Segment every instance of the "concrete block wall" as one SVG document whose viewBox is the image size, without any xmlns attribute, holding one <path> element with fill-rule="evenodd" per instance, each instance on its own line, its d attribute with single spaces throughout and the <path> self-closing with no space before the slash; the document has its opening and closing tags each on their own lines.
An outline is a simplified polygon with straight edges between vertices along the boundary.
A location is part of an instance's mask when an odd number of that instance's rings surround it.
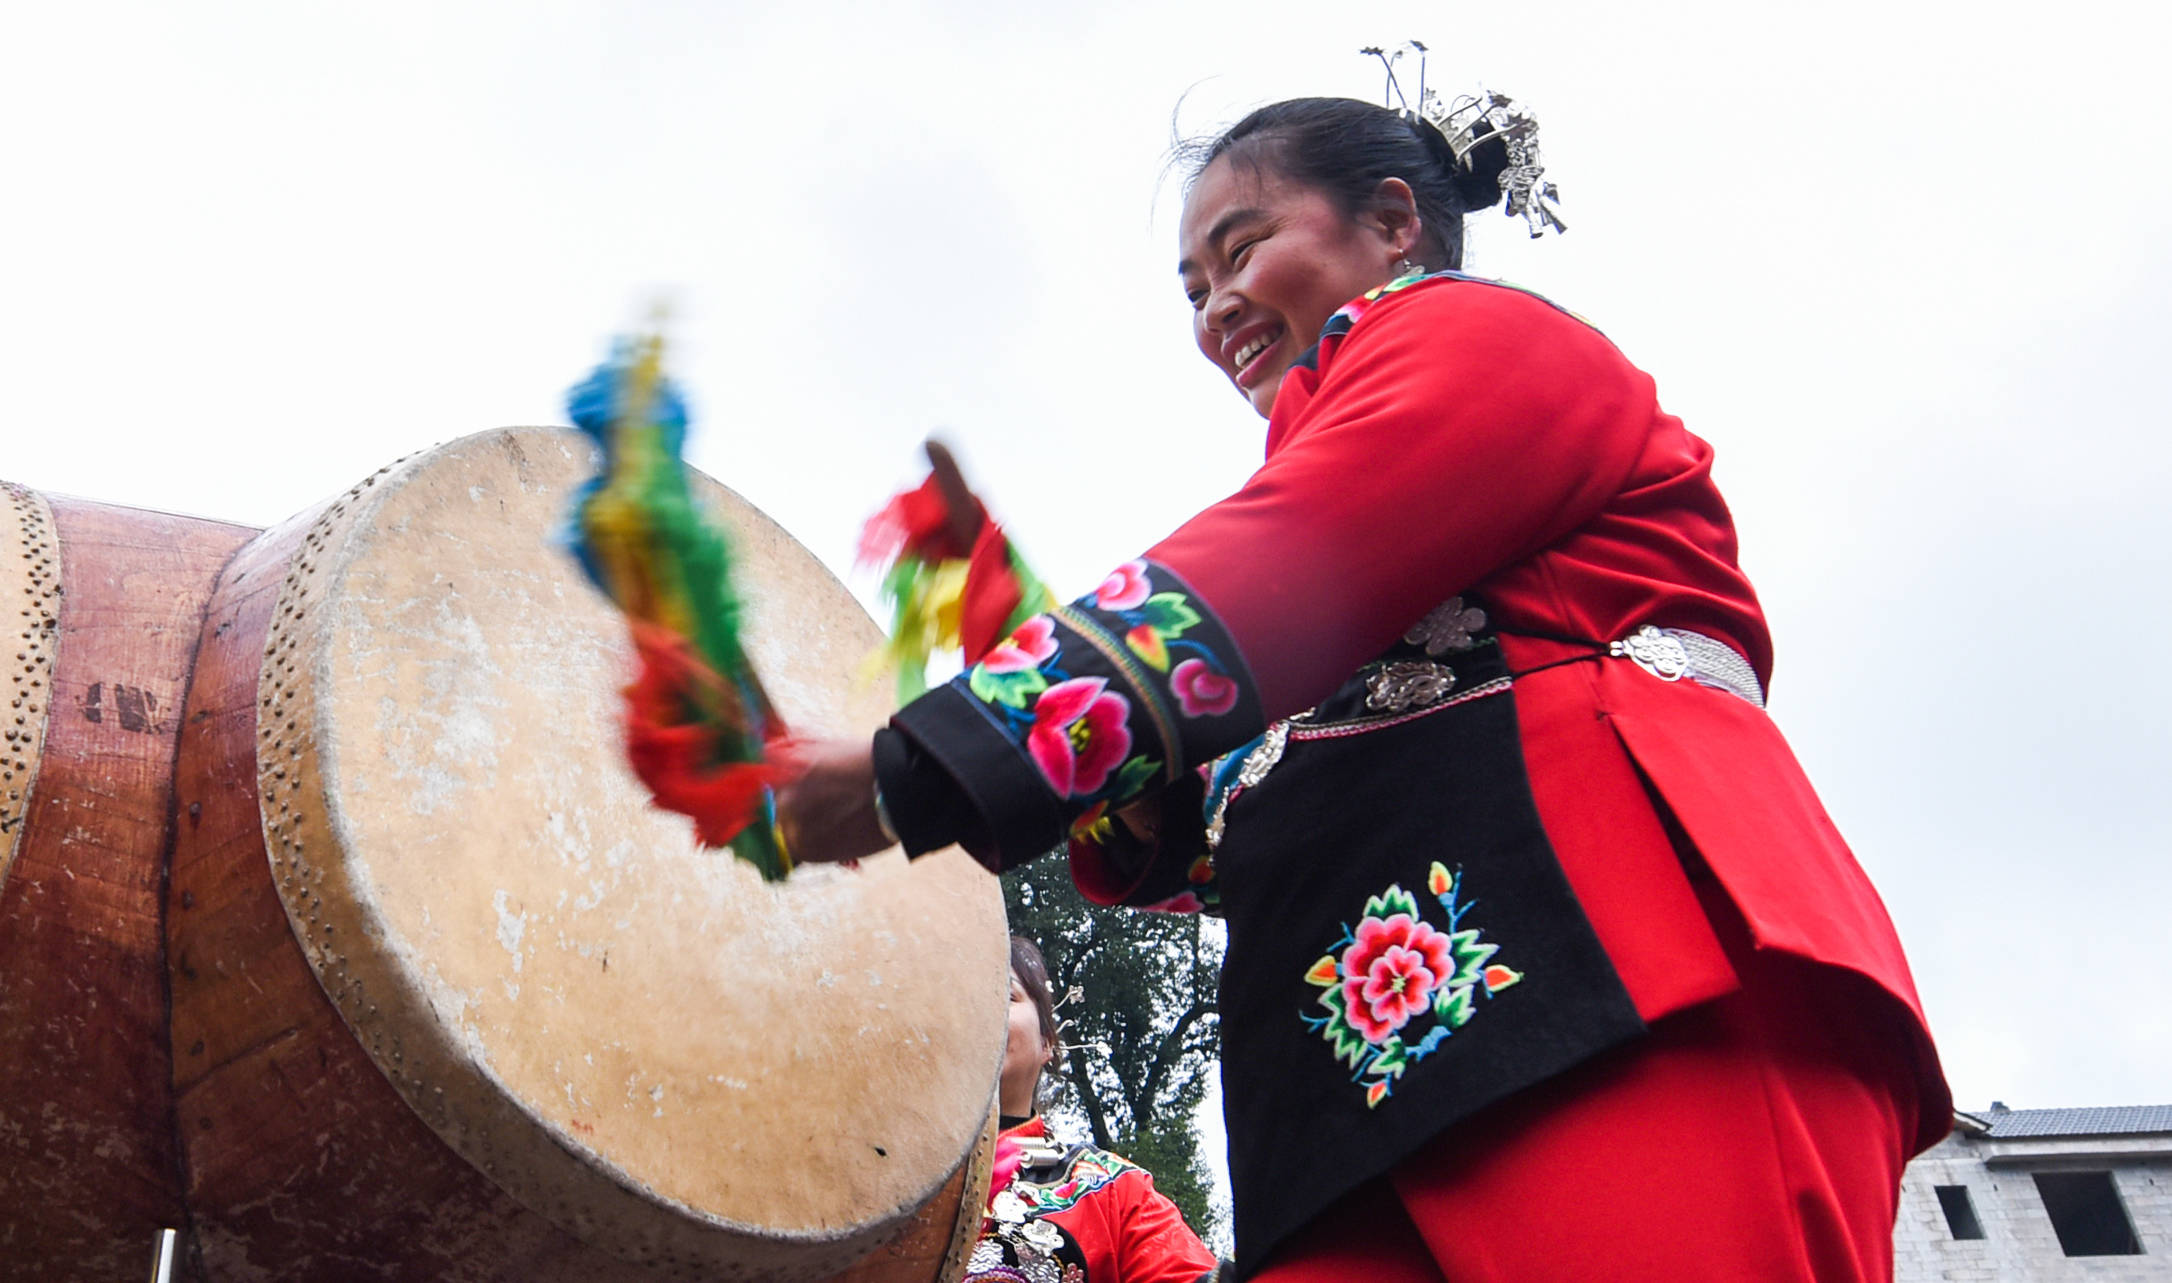
<svg viewBox="0 0 2172 1283">
<path fill-rule="evenodd" d="M 2033 1164 L 2013 1142 L 1998 1144 L 2000 1163 L 1986 1163 L 1983 1144 L 1957 1134 L 1911 1163 L 1904 1179 L 1895 1228 L 1896 1283 L 2062 1283 L 2068 1279 L 2100 1283 L 2172 1283 L 2172 1157 L 2137 1154 L 2111 1154 L 2085 1158 L 2065 1153 Z M 2031 1173 L 2038 1170 L 2108 1170 L 2142 1246 L 2141 1256 L 2067 1257 L 2062 1250 Z M 1955 1241 L 1935 1193 L 1937 1185 L 1966 1186 L 1986 1237 L 1979 1241 Z"/>
</svg>

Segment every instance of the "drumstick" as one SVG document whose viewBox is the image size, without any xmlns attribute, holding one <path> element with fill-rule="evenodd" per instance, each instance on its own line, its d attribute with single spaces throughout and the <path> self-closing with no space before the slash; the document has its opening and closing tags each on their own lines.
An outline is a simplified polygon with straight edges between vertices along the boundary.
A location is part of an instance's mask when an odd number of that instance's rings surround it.
<svg viewBox="0 0 2172 1283">
<path fill-rule="evenodd" d="M 1054 605 L 1052 595 L 1026 565 L 966 482 L 954 456 L 940 439 L 930 438 L 923 443 L 931 473 L 918 487 L 895 495 L 862 529 L 860 561 L 883 569 L 883 596 L 893 612 L 889 640 L 867 667 L 895 666 L 901 704 L 924 692 L 927 662 L 937 651 L 957 649 L 966 665 L 974 664 L 1029 617 Z"/>
<path fill-rule="evenodd" d="M 932 437 L 926 440 L 924 447 L 937 488 L 944 501 L 948 533 L 959 550 L 969 557 L 984 524 L 983 508 L 964 480 L 960 469 L 944 442 Z"/>
</svg>

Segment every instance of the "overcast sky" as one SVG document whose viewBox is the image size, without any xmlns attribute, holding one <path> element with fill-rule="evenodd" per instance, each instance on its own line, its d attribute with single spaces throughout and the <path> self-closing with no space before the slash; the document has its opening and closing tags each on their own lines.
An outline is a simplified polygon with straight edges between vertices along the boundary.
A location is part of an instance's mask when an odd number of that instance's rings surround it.
<svg viewBox="0 0 2172 1283">
<path fill-rule="evenodd" d="M 1710 441 L 1779 645 L 1772 708 L 1899 920 L 1960 1102 L 2025 1106 L 2172 1102 L 2172 659 L 2172 445 L 2172 191 L 2157 5 L 1983 3 L 1671 4 L 705 4 L 699 3 L 3 4 L 0 19 L 0 357 L 9 372 L 0 475 L 45 490 L 269 525 L 413 449 L 496 425 L 563 422 L 560 395 L 659 290 L 675 301 L 675 365 L 698 414 L 695 458 L 844 572 L 859 520 L 914 474 L 916 441 L 940 428 L 1040 569 L 1068 594 L 1240 482 L 1259 457 L 1262 424 L 1191 348 L 1172 247 L 1179 198 L 1162 178 L 1173 123 L 1199 133 L 1278 96 L 1380 93 L 1360 46 L 1417 37 L 1433 46 L 1432 83 L 1504 89 L 1536 107 L 1571 232 L 1535 245 L 1497 214 L 1474 224 L 1472 270 L 1517 279 L 1587 316 L 1658 378 L 1665 403 Z"/>
</svg>

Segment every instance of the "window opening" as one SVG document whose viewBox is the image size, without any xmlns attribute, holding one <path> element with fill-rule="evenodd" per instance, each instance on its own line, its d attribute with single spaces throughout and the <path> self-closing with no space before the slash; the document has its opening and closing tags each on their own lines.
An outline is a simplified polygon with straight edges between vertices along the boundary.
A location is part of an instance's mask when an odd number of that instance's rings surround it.
<svg viewBox="0 0 2172 1283">
<path fill-rule="evenodd" d="M 2032 1175 L 2063 1251 L 2068 1256 L 2136 1255 L 2143 1252 L 2109 1171 L 2034 1172 Z"/>
<path fill-rule="evenodd" d="M 1959 1240 L 1980 1240 L 1986 1237 L 1973 1206 L 1968 1187 L 1956 1185 L 1941 1185 L 1934 1188 L 1953 1239 Z"/>
</svg>

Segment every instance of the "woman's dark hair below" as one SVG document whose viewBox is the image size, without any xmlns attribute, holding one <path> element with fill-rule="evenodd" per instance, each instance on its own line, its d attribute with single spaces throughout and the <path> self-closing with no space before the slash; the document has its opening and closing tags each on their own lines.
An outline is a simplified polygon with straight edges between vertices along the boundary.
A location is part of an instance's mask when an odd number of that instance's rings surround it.
<svg viewBox="0 0 2172 1283">
<path fill-rule="evenodd" d="M 1215 138 L 1179 148 L 1178 160 L 1190 160 L 1192 182 L 1218 159 L 1248 166 L 1256 173 L 1275 172 L 1327 194 L 1347 217 L 1355 217 L 1373 204 L 1381 181 L 1398 177 L 1411 188 L 1427 238 L 1418 256 L 1432 268 L 1460 269 L 1463 255 L 1463 214 L 1490 207 L 1500 199 L 1499 179 L 1507 163 L 1506 147 L 1499 138 L 1486 139 L 1471 150 L 1468 167 L 1459 165 L 1446 139 L 1434 126 L 1416 117 L 1354 99 L 1300 97 L 1256 109 Z"/>
<path fill-rule="evenodd" d="M 1050 982 L 1045 962 L 1039 948 L 1031 941 L 1015 935 L 1010 938 L 1010 969 L 1035 1007 L 1041 1032 L 1051 1049 L 1057 1045 L 1058 1028 Z"/>
</svg>

